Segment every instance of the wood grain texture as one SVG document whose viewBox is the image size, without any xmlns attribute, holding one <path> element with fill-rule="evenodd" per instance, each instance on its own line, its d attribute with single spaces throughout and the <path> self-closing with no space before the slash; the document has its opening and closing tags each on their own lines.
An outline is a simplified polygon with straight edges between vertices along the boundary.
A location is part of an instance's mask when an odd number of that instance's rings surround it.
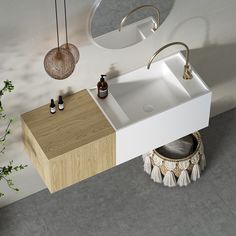
<svg viewBox="0 0 236 236">
<path fill-rule="evenodd" d="M 65 107 L 64 111 L 58 111 L 54 114 L 49 113 L 49 104 L 36 109 L 30 112 L 23 114 L 22 118 L 29 128 L 48 159 L 53 158 L 82 146 L 110 134 L 114 132 L 114 130 L 102 113 L 86 90 L 74 94 L 64 99 Z"/>
<path fill-rule="evenodd" d="M 49 162 L 47 158 L 41 148 L 37 142 L 29 129 L 23 120 L 22 121 L 23 135 L 23 139 L 25 147 L 30 159 L 40 175 L 40 176 L 44 181 L 47 186 L 49 186 L 51 185 L 49 168 Z"/>
<path fill-rule="evenodd" d="M 49 104 L 22 115 L 22 126 L 25 146 L 31 160 L 50 191 L 54 192 L 115 166 L 115 131 L 85 89 L 64 99 L 65 107 L 65 111 L 57 111 L 57 113 L 52 115 L 49 110 Z"/>
<path fill-rule="evenodd" d="M 51 181 L 50 192 L 54 192 L 61 189 L 65 187 L 76 183 L 87 178 L 95 175 L 101 172 L 111 168 L 115 166 L 115 134 L 112 134 L 105 137 L 83 146 L 56 158 L 52 159 L 49 166 L 51 176 L 50 177 Z"/>
</svg>

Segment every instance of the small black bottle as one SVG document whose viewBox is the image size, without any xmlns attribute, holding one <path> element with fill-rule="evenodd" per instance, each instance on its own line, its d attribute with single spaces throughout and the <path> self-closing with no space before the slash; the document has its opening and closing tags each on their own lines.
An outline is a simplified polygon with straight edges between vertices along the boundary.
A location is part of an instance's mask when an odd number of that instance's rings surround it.
<svg viewBox="0 0 236 236">
<path fill-rule="evenodd" d="M 50 111 L 52 115 L 53 114 L 56 113 L 56 107 L 53 99 L 51 99 L 50 107 Z"/>
<path fill-rule="evenodd" d="M 64 110 L 64 103 L 62 97 L 63 96 L 59 96 L 58 104 L 58 108 L 60 111 Z"/>
</svg>

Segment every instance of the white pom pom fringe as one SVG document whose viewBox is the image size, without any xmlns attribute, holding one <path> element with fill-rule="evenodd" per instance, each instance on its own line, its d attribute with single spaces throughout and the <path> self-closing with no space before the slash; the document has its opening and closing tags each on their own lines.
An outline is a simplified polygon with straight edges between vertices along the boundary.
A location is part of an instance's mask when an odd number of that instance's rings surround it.
<svg viewBox="0 0 236 236">
<path fill-rule="evenodd" d="M 145 157 L 146 159 L 147 154 L 143 154 L 142 157 L 144 163 L 145 161 Z"/>
<path fill-rule="evenodd" d="M 153 151 L 149 151 L 151 152 L 148 152 L 142 155 L 143 160 L 145 163 L 145 159 L 148 155 L 150 158 L 153 153 Z"/>
<path fill-rule="evenodd" d="M 206 168 L 206 161 L 205 154 L 202 154 L 200 162 L 200 166 L 202 171 Z"/>
<path fill-rule="evenodd" d="M 150 175 L 151 173 L 151 161 L 149 156 L 146 156 L 144 162 L 144 170 L 146 173 Z"/>
<path fill-rule="evenodd" d="M 200 179 L 200 168 L 198 164 L 195 164 L 193 167 L 191 175 L 191 179 L 194 181 L 196 181 L 199 177 Z"/>
<path fill-rule="evenodd" d="M 176 186 L 176 181 L 174 173 L 171 171 L 167 171 L 163 179 L 163 183 L 165 186 L 172 187 Z"/>
<path fill-rule="evenodd" d="M 161 183 L 162 183 L 162 177 L 160 169 L 158 166 L 154 166 L 154 167 L 151 174 L 151 178 L 154 182 Z"/>
<path fill-rule="evenodd" d="M 191 182 L 189 176 L 188 171 L 186 170 L 182 170 L 177 182 L 177 183 L 180 187 L 185 186 L 186 186 Z"/>
</svg>

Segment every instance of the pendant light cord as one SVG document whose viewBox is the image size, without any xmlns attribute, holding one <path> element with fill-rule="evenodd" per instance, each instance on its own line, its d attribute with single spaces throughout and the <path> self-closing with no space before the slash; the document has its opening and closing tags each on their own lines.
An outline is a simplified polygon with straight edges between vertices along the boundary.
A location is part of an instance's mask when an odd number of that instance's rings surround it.
<svg viewBox="0 0 236 236">
<path fill-rule="evenodd" d="M 68 46 L 68 36 L 67 21 L 67 13 L 66 0 L 64 0 L 64 8 L 65 22 L 65 27 L 66 39 L 66 43 Z"/>
<path fill-rule="evenodd" d="M 59 40 L 59 34 L 58 19 L 57 4 L 57 0 L 55 0 L 55 9 L 56 23 L 57 38 L 58 49 L 59 51 L 59 45 L 60 47 Z"/>
</svg>

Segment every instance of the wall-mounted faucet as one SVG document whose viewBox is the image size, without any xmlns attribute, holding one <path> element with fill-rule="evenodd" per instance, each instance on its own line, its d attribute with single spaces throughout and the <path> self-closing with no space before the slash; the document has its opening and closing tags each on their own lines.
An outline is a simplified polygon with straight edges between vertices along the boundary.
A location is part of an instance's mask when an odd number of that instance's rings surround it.
<svg viewBox="0 0 236 236">
<path fill-rule="evenodd" d="M 160 25 L 160 12 L 158 8 L 153 5 L 144 5 L 140 6 L 132 10 L 124 17 L 120 23 L 118 30 L 121 31 L 122 28 L 128 17 L 135 12 L 140 9 L 145 8 L 153 8 L 156 12 L 157 17 L 156 22 L 155 22 L 153 27 L 152 30 L 153 31 L 155 32 L 158 28 Z"/>
<path fill-rule="evenodd" d="M 147 69 L 150 69 L 150 67 L 155 57 L 162 51 L 168 47 L 175 45 L 181 45 L 185 47 L 186 49 L 186 62 L 184 67 L 184 71 L 183 78 L 184 80 L 188 80 L 192 79 L 192 75 L 191 70 L 189 64 L 189 48 L 185 43 L 181 42 L 174 42 L 167 44 L 162 47 L 154 53 L 152 57 L 150 59 L 147 66 Z"/>
</svg>

